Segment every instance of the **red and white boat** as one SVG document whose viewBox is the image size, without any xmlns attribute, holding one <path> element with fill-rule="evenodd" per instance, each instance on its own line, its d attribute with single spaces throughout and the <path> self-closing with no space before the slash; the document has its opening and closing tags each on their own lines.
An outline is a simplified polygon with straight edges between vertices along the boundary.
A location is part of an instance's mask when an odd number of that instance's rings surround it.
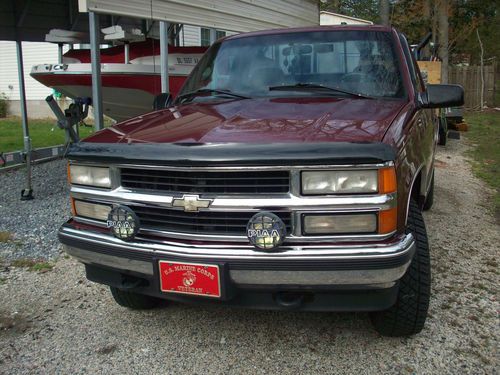
<svg viewBox="0 0 500 375">
<path fill-rule="evenodd" d="M 160 44 L 158 40 L 152 39 L 147 39 L 143 41 L 101 49 L 101 69 L 103 110 L 104 114 L 117 121 L 124 120 L 151 111 L 154 97 L 161 93 L 160 64 Z M 38 81 L 72 99 L 79 97 L 92 97 L 91 61 L 89 49 L 71 49 L 63 55 L 62 64 L 43 64 L 32 66 L 31 76 Z M 208 47 L 181 47 L 169 46 L 168 63 L 170 93 L 175 97 L 186 78 Z"/>
</svg>

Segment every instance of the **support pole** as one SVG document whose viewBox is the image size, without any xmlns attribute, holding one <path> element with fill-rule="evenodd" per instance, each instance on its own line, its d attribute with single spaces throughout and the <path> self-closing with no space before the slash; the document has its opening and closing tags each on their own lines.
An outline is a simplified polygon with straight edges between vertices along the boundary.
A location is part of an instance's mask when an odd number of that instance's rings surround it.
<svg viewBox="0 0 500 375">
<path fill-rule="evenodd" d="M 216 40 L 216 29 L 212 28 L 210 30 L 210 45 L 212 45 Z"/>
<path fill-rule="evenodd" d="M 126 41 L 124 44 L 124 54 L 125 64 L 129 64 L 130 62 L 130 46 L 129 42 Z"/>
<path fill-rule="evenodd" d="M 168 60 L 168 29 L 169 25 L 168 22 L 160 21 L 159 27 L 160 29 L 160 58 L 161 80 L 161 93 L 169 93 L 169 83 Z"/>
<path fill-rule="evenodd" d="M 92 105 L 94 109 L 94 117 L 95 125 L 94 127 L 96 131 L 103 129 L 104 125 L 103 117 L 102 104 L 101 70 L 100 59 L 100 46 L 99 23 L 99 16 L 94 12 L 89 12 L 89 26 L 91 50 L 92 87 Z"/>
<path fill-rule="evenodd" d="M 63 45 L 64 44 L 60 43 L 58 45 L 58 64 L 62 64 L 63 62 Z"/>
<path fill-rule="evenodd" d="M 21 191 L 21 200 L 29 200 L 33 199 L 33 194 L 31 176 L 31 140 L 29 134 L 27 110 L 25 90 L 24 72 L 22 48 L 22 42 L 17 39 L 16 44 L 18 71 L 18 75 L 20 98 L 20 105 L 23 131 L 24 149 L 25 154 L 27 171 L 26 188 Z"/>
</svg>

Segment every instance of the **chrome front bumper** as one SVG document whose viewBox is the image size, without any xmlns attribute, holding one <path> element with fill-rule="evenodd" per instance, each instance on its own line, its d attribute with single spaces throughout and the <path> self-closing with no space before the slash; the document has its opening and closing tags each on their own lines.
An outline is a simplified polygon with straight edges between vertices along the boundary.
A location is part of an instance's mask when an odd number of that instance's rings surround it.
<svg viewBox="0 0 500 375">
<path fill-rule="evenodd" d="M 132 272 L 154 278 L 157 259 L 162 259 L 180 262 L 198 262 L 227 264 L 231 281 L 238 286 L 252 285 L 257 286 L 376 286 L 382 288 L 390 287 L 403 276 L 411 261 L 415 250 L 415 243 L 412 234 L 403 235 L 392 242 L 373 244 L 324 245 L 314 244 L 307 246 L 283 246 L 279 252 L 267 253 L 256 251 L 249 245 L 235 244 L 234 246 L 211 244 L 200 245 L 162 240 L 153 242 L 139 238 L 133 242 L 124 242 L 106 233 L 90 230 L 75 229 L 70 221 L 60 228 L 59 237 L 65 248 L 66 252 L 85 264 L 108 267 L 126 272 Z"/>
</svg>

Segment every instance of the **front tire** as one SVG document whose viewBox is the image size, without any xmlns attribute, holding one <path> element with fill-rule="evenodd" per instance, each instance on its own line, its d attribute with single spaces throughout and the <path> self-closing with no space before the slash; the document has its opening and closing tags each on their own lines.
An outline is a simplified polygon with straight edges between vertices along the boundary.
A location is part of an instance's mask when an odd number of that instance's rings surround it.
<svg viewBox="0 0 500 375">
<path fill-rule="evenodd" d="M 408 269 L 399 282 L 399 290 L 396 302 L 393 306 L 386 310 L 378 312 L 371 313 L 371 320 L 374 327 L 381 335 L 394 337 L 409 336 L 419 333 L 423 328 L 427 315 L 430 297 L 430 282 L 431 276 L 430 259 L 427 234 L 423 218 L 416 202 L 412 200 L 410 203 L 410 207 L 408 219 L 407 232 L 412 233 L 415 239 L 416 249 L 413 259 Z"/>
<path fill-rule="evenodd" d="M 425 202 L 423 206 L 423 210 L 426 211 L 431 209 L 433 205 L 434 197 L 434 193 L 435 177 L 434 170 L 433 172 L 431 186 L 427 195 Z"/>
<path fill-rule="evenodd" d="M 121 306 L 136 310 L 140 310 L 151 309 L 156 307 L 160 304 L 161 300 L 157 298 L 145 295 L 135 293 L 114 287 L 110 287 L 111 293 L 115 301 Z"/>
</svg>

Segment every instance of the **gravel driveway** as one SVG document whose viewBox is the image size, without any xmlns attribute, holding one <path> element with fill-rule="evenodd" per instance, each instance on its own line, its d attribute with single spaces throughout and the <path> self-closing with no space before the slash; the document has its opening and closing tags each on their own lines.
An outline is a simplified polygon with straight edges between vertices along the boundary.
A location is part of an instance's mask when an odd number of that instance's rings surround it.
<svg viewBox="0 0 500 375">
<path fill-rule="evenodd" d="M 55 259 L 61 251 L 54 233 L 68 213 L 64 162 L 53 162 L 35 167 L 35 201 L 20 203 L 18 199 L 22 171 L 0 175 L 0 231 L 14 232 L 14 241 L 0 244 L 0 251 L 4 264 L 0 269 L 0 373 L 10 374 L 23 373 L 79 373 L 252 374 L 351 373 L 355 374 L 402 373 L 477 374 L 498 372 L 499 318 L 500 306 L 498 300 L 499 271 L 498 262 L 500 235 L 499 227 L 488 209 L 488 190 L 483 183 L 474 177 L 463 155 L 466 147 L 462 141 L 450 141 L 446 149 L 440 148 L 437 159 L 435 206 L 425 217 L 430 238 L 433 270 L 433 290 L 429 317 L 423 333 L 411 338 L 384 338 L 375 333 L 366 314 L 298 313 L 255 311 L 213 307 L 199 307 L 175 304 L 148 312 L 130 311 L 115 305 L 106 287 L 86 281 L 82 265 L 61 255 L 50 272 L 34 272 L 6 265 L 13 259 L 23 257 Z"/>
</svg>

